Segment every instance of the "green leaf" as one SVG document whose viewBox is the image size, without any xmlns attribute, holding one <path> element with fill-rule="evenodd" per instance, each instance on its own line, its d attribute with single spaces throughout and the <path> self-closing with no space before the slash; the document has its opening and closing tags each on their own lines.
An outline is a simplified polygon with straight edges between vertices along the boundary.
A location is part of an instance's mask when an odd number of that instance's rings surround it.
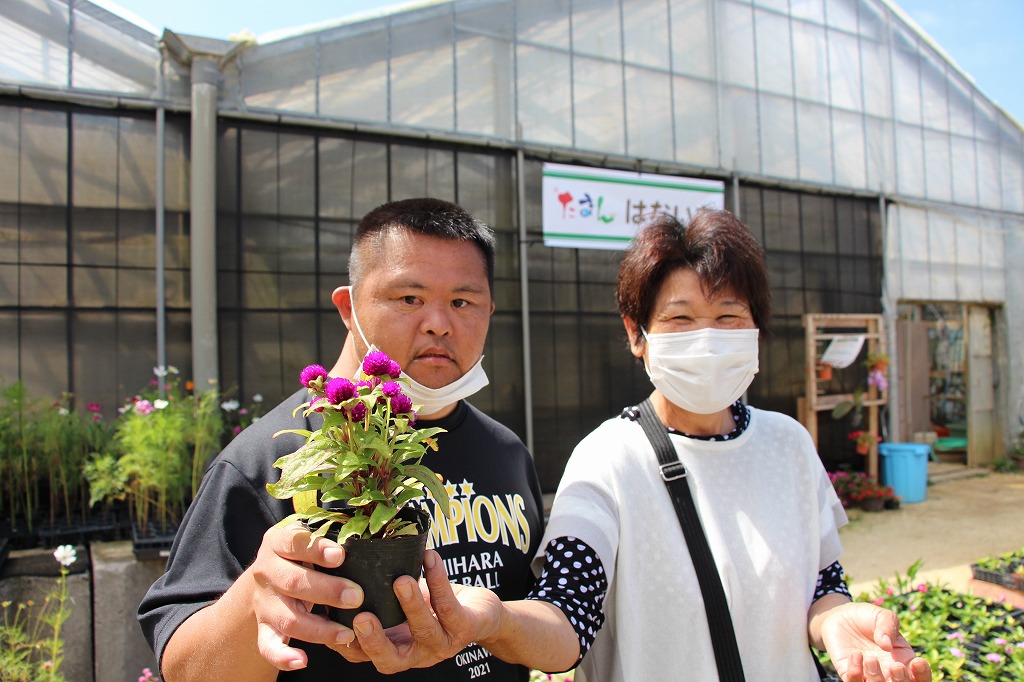
<svg viewBox="0 0 1024 682">
<path fill-rule="evenodd" d="M 395 496 L 395 505 L 399 508 L 403 507 L 411 501 L 423 497 L 424 493 L 422 489 L 422 485 L 418 481 L 414 484 L 408 484 Z"/>
<path fill-rule="evenodd" d="M 852 400 L 844 400 L 837 404 L 833 409 L 831 413 L 832 418 L 838 420 L 843 418 L 853 410 L 855 404 Z"/>
<path fill-rule="evenodd" d="M 403 521 L 401 522 L 405 525 L 396 525 L 394 529 L 390 529 L 385 533 L 389 537 L 408 535 L 417 535 L 419 531 L 417 524 Z"/>
<path fill-rule="evenodd" d="M 339 533 L 338 543 L 342 543 L 350 537 L 362 535 L 365 531 L 369 524 L 369 517 L 360 514 L 353 517 L 343 525 Z"/>
<path fill-rule="evenodd" d="M 442 513 L 446 517 L 450 517 L 450 503 L 448 495 L 442 483 L 432 471 L 424 465 L 417 464 L 415 465 L 409 465 L 404 467 L 404 472 L 420 481 L 430 492 Z"/>
<path fill-rule="evenodd" d="M 380 502 L 375 508 L 370 517 L 369 528 L 371 534 L 377 534 L 379 530 L 395 517 L 398 511 L 398 507 L 394 507 Z"/>
<path fill-rule="evenodd" d="M 272 438 L 276 438 L 278 436 L 282 434 L 290 433 L 300 435 L 305 438 L 309 438 L 313 432 L 305 429 L 284 429 L 286 430 L 281 430 L 273 434 Z"/>
</svg>

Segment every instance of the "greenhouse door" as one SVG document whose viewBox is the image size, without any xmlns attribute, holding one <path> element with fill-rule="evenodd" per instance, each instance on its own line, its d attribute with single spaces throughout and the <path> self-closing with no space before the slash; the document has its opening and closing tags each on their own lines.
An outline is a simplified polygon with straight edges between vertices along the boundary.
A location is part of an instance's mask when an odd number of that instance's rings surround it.
<svg viewBox="0 0 1024 682">
<path fill-rule="evenodd" d="M 967 313 L 967 410 L 967 465 L 972 466 L 984 466 L 990 464 L 1001 454 L 1002 440 L 996 412 L 995 389 L 996 379 L 993 334 L 994 310 L 981 306 L 968 306 Z"/>
</svg>

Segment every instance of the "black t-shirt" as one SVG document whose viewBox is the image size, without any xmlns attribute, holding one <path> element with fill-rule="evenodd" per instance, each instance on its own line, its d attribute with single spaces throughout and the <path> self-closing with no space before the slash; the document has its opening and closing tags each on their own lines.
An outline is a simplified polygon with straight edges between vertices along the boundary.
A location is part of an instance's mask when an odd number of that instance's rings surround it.
<svg viewBox="0 0 1024 682">
<path fill-rule="evenodd" d="M 462 400 L 454 412 L 444 419 L 419 423 L 447 429 L 438 435 L 439 451 L 428 451 L 422 462 L 443 477 L 451 495 L 452 519 L 445 519 L 428 500 L 424 504 L 434 518 L 428 545 L 439 551 L 451 581 L 489 588 L 506 601 L 524 598 L 534 581 L 529 567 L 542 536 L 542 498 L 533 460 L 516 434 Z M 196 497 L 185 516 L 171 550 L 165 574 L 154 583 L 138 609 L 141 628 L 159 658 L 173 632 L 189 616 L 219 598 L 255 558 L 266 529 L 293 512 L 291 501 L 272 498 L 264 487 L 280 477 L 272 463 L 296 449 L 304 440 L 290 433 L 271 438 L 280 429 L 307 428 L 300 413 L 292 417 L 293 410 L 304 402 L 308 394 L 303 388 L 244 431 L 213 461 Z M 498 660 L 480 646 L 471 645 L 455 657 L 429 669 L 413 670 L 390 676 L 380 675 L 371 664 L 352 664 L 327 647 L 292 640 L 292 645 L 306 650 L 310 664 L 303 670 L 280 673 L 279 680 L 441 680 L 526 681 L 529 670 Z"/>
</svg>

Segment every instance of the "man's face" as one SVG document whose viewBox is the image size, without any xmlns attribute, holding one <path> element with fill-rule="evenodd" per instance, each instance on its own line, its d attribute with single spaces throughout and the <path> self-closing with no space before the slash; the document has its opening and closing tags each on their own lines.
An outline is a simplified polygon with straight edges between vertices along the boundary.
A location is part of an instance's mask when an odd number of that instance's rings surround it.
<svg viewBox="0 0 1024 682">
<path fill-rule="evenodd" d="M 384 236 L 380 252 L 370 251 L 365 275 L 354 291 L 353 307 L 367 343 L 373 344 L 401 365 L 404 371 L 421 384 L 433 388 L 445 386 L 463 376 L 481 357 L 493 308 L 484 257 L 473 243 L 426 236 L 410 231 L 395 230 Z M 357 353 L 362 357 L 368 349 L 352 324 Z"/>
</svg>

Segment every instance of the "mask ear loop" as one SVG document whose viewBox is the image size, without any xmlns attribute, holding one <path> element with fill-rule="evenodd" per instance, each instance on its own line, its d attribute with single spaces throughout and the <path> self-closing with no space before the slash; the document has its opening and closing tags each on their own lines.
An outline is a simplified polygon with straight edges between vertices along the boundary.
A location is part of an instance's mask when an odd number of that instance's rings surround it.
<svg viewBox="0 0 1024 682">
<path fill-rule="evenodd" d="M 355 308 L 354 297 L 354 287 L 350 285 L 348 287 L 350 294 L 350 299 L 352 315 L 352 319 L 357 332 L 359 334 L 360 338 L 369 351 L 371 348 L 371 344 L 369 344 L 363 332 L 359 323 Z"/>
</svg>

